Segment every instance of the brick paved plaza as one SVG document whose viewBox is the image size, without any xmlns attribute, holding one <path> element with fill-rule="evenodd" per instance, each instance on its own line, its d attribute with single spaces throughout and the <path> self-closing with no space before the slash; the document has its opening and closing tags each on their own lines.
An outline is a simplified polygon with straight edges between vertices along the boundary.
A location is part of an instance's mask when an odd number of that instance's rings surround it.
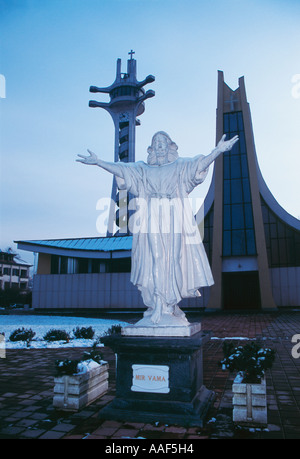
<svg viewBox="0 0 300 459">
<path fill-rule="evenodd" d="M 109 362 L 110 381 L 108 394 L 76 413 L 71 413 L 55 410 L 52 405 L 54 363 L 56 359 L 77 358 L 82 357 L 83 349 L 39 349 L 6 350 L 6 358 L 0 358 L 0 438 L 63 439 L 123 439 L 127 438 L 170 439 L 257 438 L 300 439 L 300 358 L 293 358 L 291 351 L 294 345 L 291 341 L 293 335 L 300 334 L 300 311 L 241 314 L 225 313 L 206 313 L 189 317 L 190 321 L 202 321 L 202 330 L 211 330 L 213 338 L 204 346 L 204 384 L 216 394 L 215 401 L 209 412 L 204 427 L 185 427 L 178 425 L 149 424 L 115 420 L 98 420 L 98 412 L 115 397 L 115 356 L 109 348 L 103 348 L 103 358 Z M 268 427 L 264 430 L 251 430 L 234 427 L 232 423 L 231 387 L 234 376 L 218 367 L 218 362 L 222 357 L 222 345 L 224 338 L 235 338 L 261 339 L 263 346 L 275 348 L 276 352 L 276 359 L 272 369 L 267 372 Z M 237 339 L 236 344 L 245 344 L 245 340 Z"/>
</svg>

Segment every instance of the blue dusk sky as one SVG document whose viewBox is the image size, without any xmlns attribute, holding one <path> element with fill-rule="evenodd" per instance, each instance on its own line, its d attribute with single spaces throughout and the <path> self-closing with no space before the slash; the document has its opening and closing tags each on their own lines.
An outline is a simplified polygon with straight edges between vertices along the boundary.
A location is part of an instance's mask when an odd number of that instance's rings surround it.
<svg viewBox="0 0 300 459">
<path fill-rule="evenodd" d="M 14 240 L 100 236 L 95 225 L 100 212 L 95 208 L 99 199 L 110 196 L 112 176 L 99 168 L 83 165 L 75 161 L 77 154 L 85 154 L 87 147 L 103 159 L 113 161 L 114 129 L 111 117 L 105 110 L 88 108 L 89 99 L 105 100 L 106 95 L 88 93 L 90 85 L 107 86 L 114 82 L 117 58 L 122 58 L 122 71 L 126 73 L 128 53 L 133 48 L 137 62 L 137 77 L 141 81 L 150 73 L 157 79 L 145 88 L 155 90 L 155 97 L 146 101 L 146 111 L 140 118 L 141 124 L 136 131 L 136 160 L 145 160 L 147 148 L 154 133 L 159 130 L 167 131 L 179 147 L 181 156 L 208 155 L 215 145 L 217 89 L 217 72 L 222 69 L 227 84 L 233 89 L 237 89 L 239 77 L 244 76 L 252 117 L 258 161 L 265 181 L 279 204 L 295 217 L 300 217 L 299 185 L 300 125 L 300 2 L 296 0 L 216 0 L 212 2 L 194 0 L 0 0 L 0 60 L 1 150 L 1 221 L 0 246 L 2 250 L 10 246 L 17 250 Z M 211 182 L 212 167 L 205 183 L 197 188 L 197 196 L 204 198 Z M 23 259 L 33 262 L 31 253 L 20 252 Z"/>
</svg>

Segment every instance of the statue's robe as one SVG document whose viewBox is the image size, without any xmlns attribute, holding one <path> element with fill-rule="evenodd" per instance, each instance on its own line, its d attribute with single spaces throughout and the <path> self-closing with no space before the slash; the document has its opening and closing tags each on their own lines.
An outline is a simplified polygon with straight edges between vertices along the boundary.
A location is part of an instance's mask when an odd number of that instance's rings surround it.
<svg viewBox="0 0 300 459">
<path fill-rule="evenodd" d="M 214 281 L 199 231 L 190 204 L 188 195 L 195 187 L 204 181 L 208 171 L 202 164 L 204 156 L 200 155 L 193 158 L 179 158 L 173 162 L 163 165 L 149 165 L 141 161 L 133 163 L 118 162 L 120 177 L 115 176 L 119 189 L 126 190 L 132 195 L 136 197 L 135 202 L 137 210 L 130 220 L 130 228 L 133 234 L 131 282 L 138 287 L 141 292 L 144 304 L 152 310 L 155 306 L 155 295 L 159 296 L 165 305 L 170 306 L 178 304 L 182 298 L 187 298 L 200 296 L 199 288 L 212 285 Z"/>
</svg>

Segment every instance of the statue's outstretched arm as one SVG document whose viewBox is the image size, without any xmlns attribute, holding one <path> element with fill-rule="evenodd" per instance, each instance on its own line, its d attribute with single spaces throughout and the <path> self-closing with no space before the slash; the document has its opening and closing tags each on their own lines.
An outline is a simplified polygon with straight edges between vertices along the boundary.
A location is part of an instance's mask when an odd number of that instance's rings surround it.
<svg viewBox="0 0 300 459">
<path fill-rule="evenodd" d="M 205 169 L 222 153 L 226 151 L 230 151 L 235 143 L 239 140 L 238 136 L 237 135 L 235 136 L 231 139 L 227 141 L 225 140 L 226 136 L 226 134 L 224 134 L 214 150 L 208 155 L 203 158 L 201 162 L 201 168 L 202 166 L 204 170 Z"/>
<path fill-rule="evenodd" d="M 78 154 L 78 157 L 82 159 L 76 159 L 76 161 L 80 162 L 87 165 L 96 165 L 117 176 L 123 178 L 122 168 L 120 167 L 118 163 L 114 162 L 110 162 L 104 161 L 98 158 L 97 155 L 89 150 L 87 150 L 90 156 L 86 156 Z"/>
</svg>

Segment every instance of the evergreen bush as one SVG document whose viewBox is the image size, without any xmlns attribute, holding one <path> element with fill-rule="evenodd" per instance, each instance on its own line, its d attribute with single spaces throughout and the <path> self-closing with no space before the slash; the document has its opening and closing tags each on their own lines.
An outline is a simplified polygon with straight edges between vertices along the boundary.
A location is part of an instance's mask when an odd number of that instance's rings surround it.
<svg viewBox="0 0 300 459">
<path fill-rule="evenodd" d="M 66 359 L 62 361 L 58 360 L 55 361 L 55 376 L 57 377 L 67 375 L 72 375 L 77 373 L 77 367 L 80 362 L 79 360 L 74 360 Z"/>
<path fill-rule="evenodd" d="M 93 339 L 95 333 L 94 329 L 90 326 L 91 327 L 75 327 L 77 328 L 73 330 L 73 333 L 76 339 Z"/>
<path fill-rule="evenodd" d="M 74 360 L 68 359 L 62 360 L 55 360 L 55 376 L 72 375 L 78 373 L 78 365 L 82 362 L 89 360 L 93 360 L 97 363 L 101 365 L 103 362 L 101 353 L 97 349 L 97 341 L 95 341 L 93 345 L 89 351 L 85 351 L 81 359 L 82 360 Z"/>
<path fill-rule="evenodd" d="M 99 337 L 99 342 L 102 343 L 104 343 L 103 342 L 102 338 L 108 336 L 119 334 L 121 334 L 122 326 L 118 324 L 114 325 L 111 326 L 111 327 L 107 329 L 103 336 L 104 337 Z"/>
<path fill-rule="evenodd" d="M 122 334 L 121 333 L 122 326 L 118 324 L 116 325 L 112 325 L 105 333 L 105 335 Z"/>
<path fill-rule="evenodd" d="M 64 330 L 63 330 L 52 329 L 48 331 L 43 338 L 46 341 L 58 341 L 63 340 L 67 342 L 69 342 L 70 338 L 70 335 Z"/>
<path fill-rule="evenodd" d="M 23 326 L 22 328 L 17 329 L 12 332 L 9 338 L 9 340 L 13 342 L 22 341 L 26 341 L 28 346 L 36 334 L 31 328 L 27 329 L 26 330 Z"/>
<path fill-rule="evenodd" d="M 100 364 L 102 360 L 102 355 L 97 349 L 97 341 L 95 341 L 90 351 L 85 351 L 82 359 L 83 361 L 92 359 L 93 360 Z"/>
<path fill-rule="evenodd" d="M 223 369 L 227 369 L 231 372 L 237 371 L 243 378 L 243 383 L 260 383 L 262 377 L 265 373 L 266 370 L 272 367 L 275 357 L 275 350 L 271 349 L 264 349 L 258 344 L 253 342 L 245 345 L 236 347 L 230 342 L 225 341 L 223 344 L 224 359 L 220 363 Z"/>
</svg>

